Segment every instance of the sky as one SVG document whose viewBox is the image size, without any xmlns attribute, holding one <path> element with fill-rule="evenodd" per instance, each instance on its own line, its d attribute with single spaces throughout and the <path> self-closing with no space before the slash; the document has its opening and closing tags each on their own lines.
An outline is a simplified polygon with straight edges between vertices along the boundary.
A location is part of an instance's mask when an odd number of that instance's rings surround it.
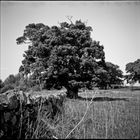
<svg viewBox="0 0 140 140">
<path fill-rule="evenodd" d="M 127 63 L 136 61 L 140 56 L 140 1 L 100 1 L 102 2 L 96 1 L 65 1 L 41 1 L 43 2 L 35 1 L 8 1 L 1 1 L 1 25 L 0 32 L 1 30 L 0 38 L 0 79 L 4 80 L 11 74 L 17 74 L 20 66 L 23 59 L 23 54 L 26 49 L 27 51 L 27 46 L 23 45 L 21 46 L 16 44 L 16 39 L 20 36 L 22 36 L 25 26 L 31 23 L 42 23 L 51 26 L 55 25 L 59 25 L 58 23 L 66 21 L 68 22 L 67 16 L 73 16 L 72 21 L 78 20 L 87 21 L 87 25 L 92 27 L 93 31 L 91 36 L 93 40 L 100 41 L 100 44 L 104 46 L 105 56 L 106 61 L 111 62 L 114 64 L 117 64 L 124 73 L 125 75 L 125 66 Z"/>
</svg>

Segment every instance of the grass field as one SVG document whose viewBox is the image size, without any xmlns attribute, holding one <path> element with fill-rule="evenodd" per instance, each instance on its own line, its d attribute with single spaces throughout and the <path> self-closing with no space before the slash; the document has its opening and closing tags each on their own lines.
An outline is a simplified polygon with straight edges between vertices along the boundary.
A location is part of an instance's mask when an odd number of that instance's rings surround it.
<svg viewBox="0 0 140 140">
<path fill-rule="evenodd" d="M 66 98 L 64 104 L 63 108 L 63 112 L 60 116 L 56 118 L 57 121 L 52 122 L 48 121 L 45 123 L 49 123 L 49 127 L 53 133 L 54 137 L 54 138 L 63 139 L 69 138 L 84 139 L 94 139 L 92 138 L 99 139 L 140 139 L 140 90 L 131 91 L 130 89 L 121 89 L 119 90 L 101 90 L 93 91 L 95 90 L 86 91 L 82 92 L 84 91 L 79 92 L 79 96 L 81 96 L 77 99 L 70 99 Z M 45 97 L 45 91 L 39 94 L 41 94 Z M 92 101 L 92 97 L 94 97 L 93 99 Z"/>
<path fill-rule="evenodd" d="M 104 91 L 98 91 L 95 95 L 95 91 L 85 91 L 78 94 L 82 97 L 78 99 L 66 99 L 64 106 L 64 112 L 60 121 L 56 126 L 54 132 L 55 130 L 55 136 L 58 138 L 63 138 L 90 139 L 94 138 L 97 139 L 101 139 L 99 138 L 106 139 L 139 139 L 140 137 L 140 91 L 120 90 L 108 90 Z M 88 110 L 87 111 L 87 106 L 89 105 L 91 98 L 94 94 L 93 102 L 90 105 Z M 82 119 L 82 118 L 85 114 L 85 117 Z M 80 123 L 81 118 L 82 120 L 81 122 Z M 72 132 L 70 131 L 73 130 Z"/>
</svg>

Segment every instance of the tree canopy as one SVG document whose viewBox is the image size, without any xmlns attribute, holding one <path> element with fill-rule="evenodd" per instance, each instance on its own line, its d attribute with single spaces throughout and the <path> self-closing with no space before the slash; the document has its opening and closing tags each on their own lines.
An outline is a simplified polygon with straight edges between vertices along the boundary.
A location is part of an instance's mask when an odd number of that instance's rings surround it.
<svg viewBox="0 0 140 140">
<path fill-rule="evenodd" d="M 98 87 L 105 89 L 110 88 L 108 87 L 112 88 L 112 85 L 115 84 L 121 85 L 123 80 L 122 81 L 123 76 L 123 72 L 119 69 L 119 66 L 114 64 L 110 62 L 106 62 L 103 68 L 97 70 L 97 79 L 96 77 L 97 81 L 96 82 Z"/>
<path fill-rule="evenodd" d="M 23 35 L 17 39 L 17 44 L 28 43 L 28 50 L 24 54 L 24 59 L 22 62 L 22 66 L 18 70 L 26 75 L 30 74 L 32 78 L 36 80 L 43 81 L 44 85 L 48 88 L 53 86 L 57 83 L 58 85 L 63 86 L 67 89 L 67 94 L 70 98 L 70 96 L 77 96 L 78 92 L 78 88 L 82 86 L 86 86 L 87 83 L 92 81 L 96 75 L 96 71 L 102 67 L 103 63 L 105 63 L 105 56 L 104 49 L 103 45 L 100 45 L 99 41 L 92 40 L 91 35 L 92 27 L 88 26 L 83 22 L 81 20 L 77 20 L 75 23 L 71 22 L 72 23 L 63 22 L 58 26 L 54 26 L 50 27 L 41 23 L 35 24 L 33 23 L 26 26 Z"/>
<path fill-rule="evenodd" d="M 127 83 L 132 83 L 139 82 L 140 84 L 140 59 L 137 59 L 136 61 L 128 63 L 127 65 L 126 63 L 126 70 L 125 68 L 126 72 L 127 73 L 129 73 L 124 77 L 126 77 Z"/>
<path fill-rule="evenodd" d="M 114 64 L 110 62 L 106 62 L 106 69 L 108 72 L 108 78 L 107 79 L 109 80 L 107 80 L 109 84 L 110 87 L 111 85 L 112 84 L 116 84 L 121 85 L 123 82 L 122 83 L 123 79 L 123 73 L 120 69 L 119 66 Z"/>
</svg>

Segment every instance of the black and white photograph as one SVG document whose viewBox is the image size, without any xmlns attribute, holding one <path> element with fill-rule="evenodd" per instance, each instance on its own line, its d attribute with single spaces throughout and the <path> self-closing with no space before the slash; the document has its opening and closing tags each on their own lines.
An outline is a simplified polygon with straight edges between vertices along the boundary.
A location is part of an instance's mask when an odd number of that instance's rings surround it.
<svg viewBox="0 0 140 140">
<path fill-rule="evenodd" d="M 1 17 L 0 24 L 0 113 L 0 139 L 140 139 L 140 1 L 136 0 L 128 1 L 106 1 L 101 1 L 0 1 L 0 13 Z"/>
</svg>

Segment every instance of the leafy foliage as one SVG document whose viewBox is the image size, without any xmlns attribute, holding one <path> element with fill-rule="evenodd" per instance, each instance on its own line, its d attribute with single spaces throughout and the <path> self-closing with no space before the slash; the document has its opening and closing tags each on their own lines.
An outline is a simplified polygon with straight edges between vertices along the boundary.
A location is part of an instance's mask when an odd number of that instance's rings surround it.
<svg viewBox="0 0 140 140">
<path fill-rule="evenodd" d="M 24 91 L 28 89 L 30 88 L 28 87 L 31 87 L 29 83 L 30 83 L 28 79 L 27 81 L 26 77 L 25 79 L 22 74 L 19 73 L 15 75 L 12 74 L 7 77 L 4 81 L 3 83 L 2 81 L 1 92 L 2 93 L 3 93 L 9 90 L 18 88 L 19 89 L 23 90 Z"/>
<path fill-rule="evenodd" d="M 28 49 L 23 56 L 24 56 L 24 60 L 22 61 L 22 65 L 19 70 L 21 72 L 25 75 L 31 75 L 35 81 L 39 81 L 44 84 L 44 87 L 47 88 L 55 87 L 55 85 L 64 86 L 68 91 L 68 96 L 76 96 L 78 92 L 78 88 L 87 84 L 85 83 L 91 82 L 96 76 L 96 71 L 102 67 L 101 64 L 104 63 L 105 55 L 104 50 L 104 46 L 100 45 L 98 41 L 93 41 L 91 37 L 90 37 L 92 29 L 90 26 L 86 26 L 85 23 L 78 19 L 75 23 L 71 22 L 70 24 L 66 22 L 60 23 L 60 26 L 54 26 L 50 27 L 41 23 L 35 24 L 33 23 L 26 26 L 23 35 L 17 39 L 17 44 L 25 43 L 29 43 Z"/>
<path fill-rule="evenodd" d="M 114 84 L 120 84 L 118 85 L 122 84 L 123 73 L 119 68 L 119 66 L 114 64 L 110 62 L 106 62 L 103 68 L 98 69 L 97 72 L 96 82 L 98 87 L 105 89 L 107 89 L 107 87 L 113 88 L 112 87 L 111 85 Z"/>
<path fill-rule="evenodd" d="M 0 78 L 0 89 L 4 87 L 4 84 L 2 80 Z"/>
<path fill-rule="evenodd" d="M 5 79 L 4 84 L 7 85 L 14 84 L 15 82 L 15 76 L 12 74 L 10 75 Z"/>
<path fill-rule="evenodd" d="M 119 69 L 119 66 L 114 64 L 110 62 L 106 62 L 107 69 L 108 73 L 108 77 L 109 85 L 114 84 L 122 84 L 122 83 L 123 79 L 122 81 L 123 76 L 123 72 Z"/>
<path fill-rule="evenodd" d="M 140 59 L 138 59 L 134 62 L 131 62 L 127 64 L 126 65 L 126 72 L 129 73 L 129 74 L 125 76 L 126 79 L 128 83 L 134 83 L 138 81 L 140 84 Z"/>
<path fill-rule="evenodd" d="M 3 83 L 1 79 L 1 93 L 5 92 L 9 90 L 14 89 L 16 80 L 14 75 L 12 74 L 8 76 L 4 81 Z"/>
</svg>

